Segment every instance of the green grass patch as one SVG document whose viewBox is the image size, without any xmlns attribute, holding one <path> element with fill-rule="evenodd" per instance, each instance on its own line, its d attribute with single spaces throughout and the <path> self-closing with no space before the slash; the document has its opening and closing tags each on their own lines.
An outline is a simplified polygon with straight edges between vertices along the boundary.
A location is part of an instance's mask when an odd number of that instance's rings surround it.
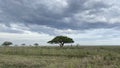
<svg viewBox="0 0 120 68">
<path fill-rule="evenodd" d="M 57 47 L 0 47 L 0 68 L 120 68 L 120 47 L 118 46 L 113 46 L 115 47 L 110 46 L 106 47 L 102 46 L 103 47 L 98 46 L 100 47 L 86 46 L 87 47 L 81 46 L 77 46 L 79 47 L 65 47 L 61 48 Z"/>
</svg>

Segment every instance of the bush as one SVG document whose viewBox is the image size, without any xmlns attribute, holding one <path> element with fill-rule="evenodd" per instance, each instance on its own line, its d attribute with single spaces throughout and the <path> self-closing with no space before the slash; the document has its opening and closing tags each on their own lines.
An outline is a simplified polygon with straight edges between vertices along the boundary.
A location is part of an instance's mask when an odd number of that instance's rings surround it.
<svg viewBox="0 0 120 68">
<path fill-rule="evenodd" d="M 5 43 L 4 41 L 2 45 L 4 46 L 8 46 L 13 44 L 13 43 L 9 41 L 5 41 Z"/>
</svg>

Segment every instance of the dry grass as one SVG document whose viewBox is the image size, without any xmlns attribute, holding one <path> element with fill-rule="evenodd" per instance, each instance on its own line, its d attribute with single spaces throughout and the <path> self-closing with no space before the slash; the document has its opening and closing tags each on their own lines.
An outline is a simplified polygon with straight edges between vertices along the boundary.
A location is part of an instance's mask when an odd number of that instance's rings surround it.
<svg viewBox="0 0 120 68">
<path fill-rule="evenodd" d="M 66 47 L 62 48 L 56 47 L 1 47 L 0 50 L 0 68 L 120 68 L 120 47 Z"/>
</svg>

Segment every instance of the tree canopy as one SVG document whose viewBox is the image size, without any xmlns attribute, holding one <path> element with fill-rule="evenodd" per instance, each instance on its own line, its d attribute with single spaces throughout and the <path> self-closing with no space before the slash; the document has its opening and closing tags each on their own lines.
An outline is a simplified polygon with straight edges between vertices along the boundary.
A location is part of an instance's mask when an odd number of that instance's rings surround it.
<svg viewBox="0 0 120 68">
<path fill-rule="evenodd" d="M 4 41 L 2 45 L 4 46 L 8 46 L 13 44 L 13 43 L 9 41 L 5 41 L 5 43 Z"/>
<path fill-rule="evenodd" d="M 66 36 L 57 36 L 50 41 L 47 42 L 53 44 L 54 43 L 55 44 L 59 44 L 61 48 L 62 47 L 63 47 L 65 43 L 74 43 L 73 39 Z"/>
<path fill-rule="evenodd" d="M 38 43 L 34 43 L 35 46 L 39 46 L 39 44 Z"/>
</svg>

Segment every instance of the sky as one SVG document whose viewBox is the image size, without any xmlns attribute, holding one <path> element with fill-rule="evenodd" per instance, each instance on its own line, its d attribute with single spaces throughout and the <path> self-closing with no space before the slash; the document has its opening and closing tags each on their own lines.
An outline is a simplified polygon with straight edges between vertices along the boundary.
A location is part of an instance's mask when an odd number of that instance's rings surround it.
<svg viewBox="0 0 120 68">
<path fill-rule="evenodd" d="M 38 43 L 42 45 L 47 45 L 47 41 L 51 40 L 52 39 L 56 36 L 62 35 L 67 36 L 74 39 L 75 43 L 73 44 L 88 45 L 120 45 L 120 41 L 119 43 L 120 37 L 120 2 L 117 0 L 0 0 L 0 43 L 4 42 L 5 41 L 11 41 L 15 44 L 20 44 L 24 43 L 29 44 Z"/>
</svg>

